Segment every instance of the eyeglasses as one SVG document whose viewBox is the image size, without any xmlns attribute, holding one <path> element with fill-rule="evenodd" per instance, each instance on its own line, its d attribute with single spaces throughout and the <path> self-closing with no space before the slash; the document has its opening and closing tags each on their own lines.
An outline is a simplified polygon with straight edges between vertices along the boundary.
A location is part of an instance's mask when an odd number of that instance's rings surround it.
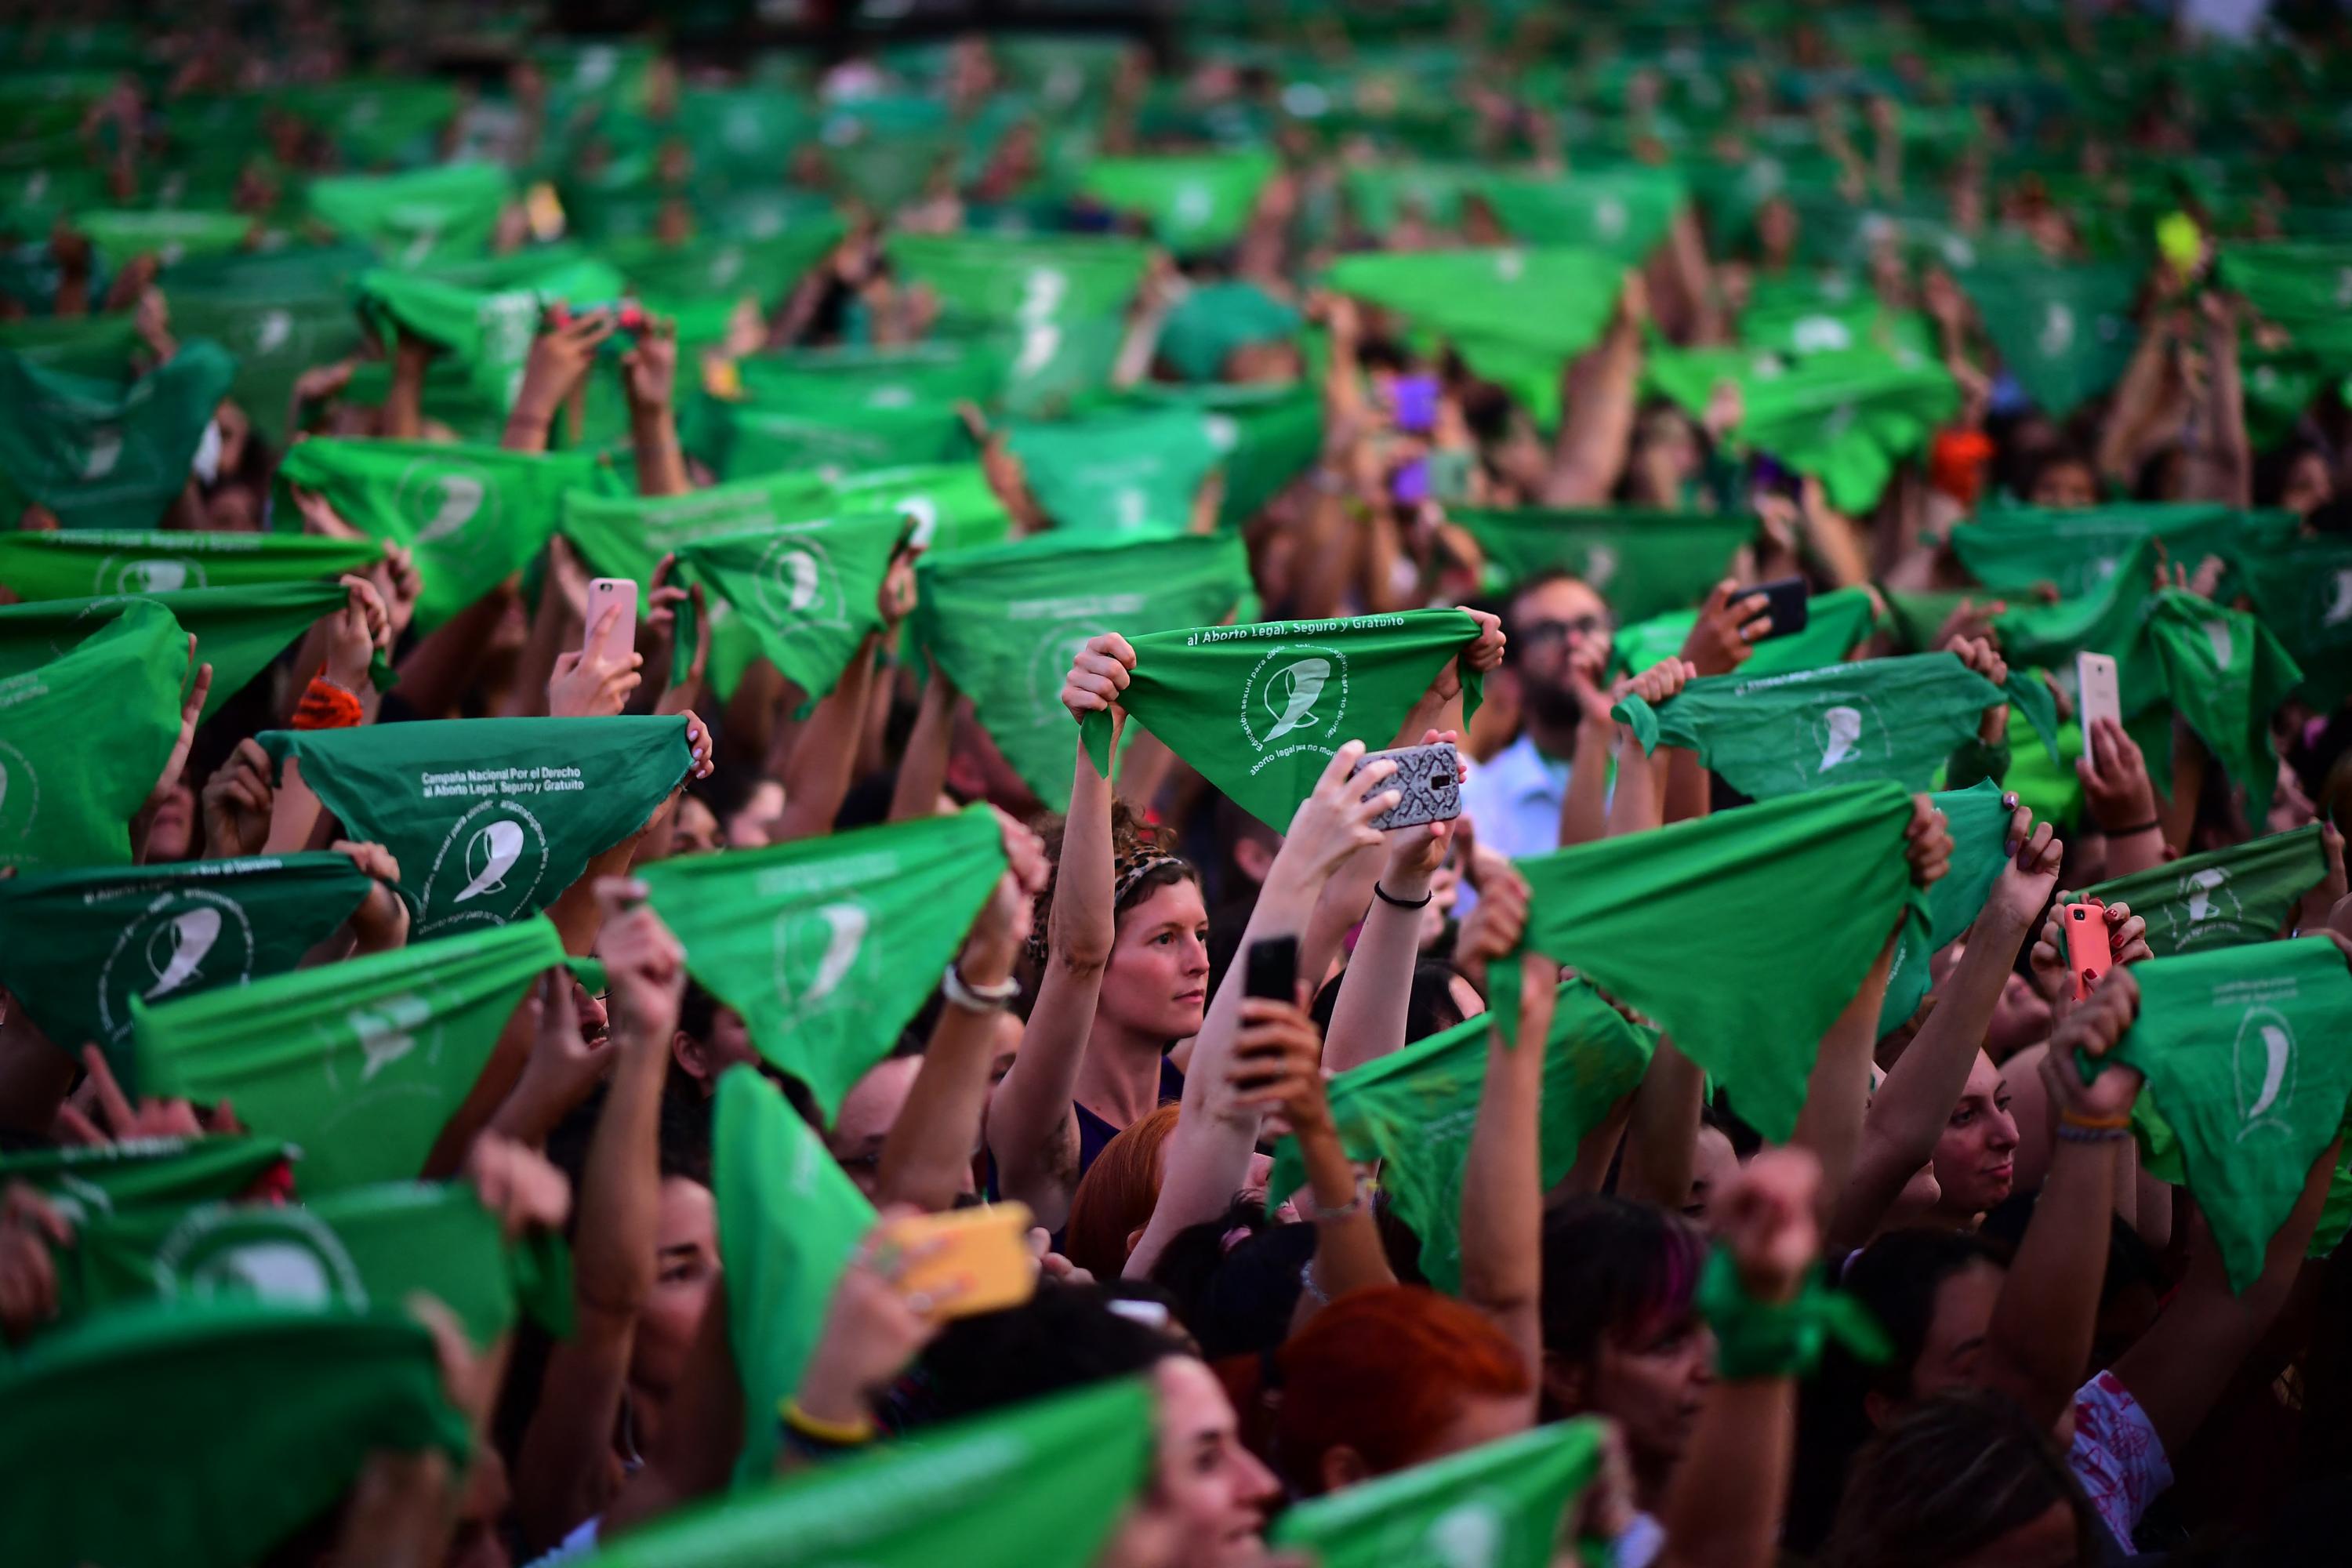
<svg viewBox="0 0 2352 1568">
<path fill-rule="evenodd" d="M 1518 631 L 1515 639 L 1523 648 L 1539 647 L 1570 639 L 1586 640 L 1614 630 L 1613 621 L 1606 616 L 1589 615 L 1568 620 L 1549 619 L 1534 622 Z"/>
</svg>

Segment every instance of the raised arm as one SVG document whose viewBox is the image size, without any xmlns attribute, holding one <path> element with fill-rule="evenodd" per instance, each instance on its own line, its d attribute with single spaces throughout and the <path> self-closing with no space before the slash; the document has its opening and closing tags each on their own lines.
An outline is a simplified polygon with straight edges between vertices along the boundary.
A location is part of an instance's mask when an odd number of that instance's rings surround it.
<svg viewBox="0 0 2352 1568">
<path fill-rule="evenodd" d="M 1613 724 L 1617 781 L 1609 813 L 1607 837 L 1616 837 L 1655 828 L 1663 825 L 1665 762 L 1644 751 L 1629 725 Z M 1654 707 L 1677 694 L 1693 676 L 1695 668 L 1678 657 L 1664 660 L 1625 683 L 1622 694 L 1641 697 Z"/>
<path fill-rule="evenodd" d="M 1387 833 L 1381 869 L 1337 995 L 1325 1045 L 1324 1066 L 1334 1074 L 1396 1051 L 1405 1046 L 1405 1017 L 1432 880 L 1452 838 L 1454 823 L 1435 822 Z M 1424 731 L 1421 745 L 1458 742 L 1458 736 L 1450 731 Z M 1317 977 L 1307 972 L 1310 988 Z"/>
<path fill-rule="evenodd" d="M 989 1074 L 1000 1016 L 1015 987 L 1012 973 L 1029 934 L 1034 901 L 1045 887 L 1047 868 L 1042 842 L 1033 831 L 1000 812 L 999 820 L 1008 867 L 981 911 L 944 982 L 947 998 L 907 1098 L 883 1144 L 878 1173 L 879 1201 L 908 1204 L 929 1212 L 945 1212 L 965 1192 L 988 1099 Z"/>
<path fill-rule="evenodd" d="M 1907 910 L 1897 922 L 1856 994 L 1822 1037 L 1791 1142 L 1811 1151 L 1821 1163 L 1822 1211 L 1816 1220 L 1825 1229 L 1831 1216 L 1828 1207 L 1842 1192 L 1853 1167 L 1861 1142 L 1869 1069 L 1892 960 Z M 1906 828 L 1906 850 L 1915 886 L 1928 886 L 1947 871 L 1953 844 L 1942 818 L 1927 795 L 1916 796 L 1913 820 Z"/>
<path fill-rule="evenodd" d="M 914 820 L 936 815 L 945 783 L 960 694 L 935 662 L 926 655 L 927 679 L 919 700 L 918 712 L 895 775 L 888 821 Z"/>
<path fill-rule="evenodd" d="M 2089 725 L 2084 754 L 2074 762 L 2091 819 L 2108 838 L 2107 877 L 2118 878 L 2161 865 L 2167 857 L 2164 825 L 2141 749 L 2118 721 L 2102 717 Z"/>
<path fill-rule="evenodd" d="M 628 405 L 640 494 L 648 497 L 685 495 L 691 488 L 677 428 L 674 406 L 677 349 L 675 321 L 667 317 L 652 318 L 636 343 L 621 356 L 620 366 Z"/>
<path fill-rule="evenodd" d="M 1115 938 L 1111 783 L 1097 772 L 1082 743 L 1076 745 L 1072 789 L 1054 882 L 1043 973 L 1016 1061 L 994 1096 L 989 1119 L 988 1142 L 1004 1196 L 1025 1201 L 1049 1232 L 1061 1228 L 1078 1177 L 1074 1093 Z M 1115 700 L 1129 680 L 1136 655 L 1123 637 L 1108 632 L 1088 640 L 1066 679 L 1062 699 L 1074 716 L 1108 708 L 1113 721 L 1113 755 L 1126 716 Z"/>
<path fill-rule="evenodd" d="M 1539 1313 L 1544 1189 L 1541 1173 L 1540 1122 L 1544 1060 L 1559 989 L 1559 965 L 1537 952 L 1520 954 L 1520 995 L 1517 1038 L 1507 1039 L 1498 1023 L 1488 1030 L 1486 1073 L 1463 1177 L 1461 1234 L 1462 1299 L 1488 1317 L 1517 1347 L 1531 1374 L 1540 1369 L 1543 1357 Z M 1537 1378 L 1531 1377 L 1528 1413 L 1533 1416 Z"/>
<path fill-rule="evenodd" d="M 2087 1370 L 2106 1258 L 2117 1175 L 2113 1144 L 2130 1136 L 2128 1118 L 2143 1080 L 2137 1070 L 2108 1061 L 2087 1086 L 2074 1060 L 2076 1050 L 2101 1059 L 2122 1039 L 2139 1010 L 2138 983 L 2128 969 L 2117 968 L 2058 1027 L 2042 1068 L 2044 1088 L 2061 1117 L 2057 1145 L 2031 1220 L 1996 1302 L 1978 1380 L 2014 1398 L 2039 1424 L 2053 1425 L 2066 1412 Z"/>
<path fill-rule="evenodd" d="M 1630 448 L 1643 356 L 1643 325 L 1648 315 L 1647 288 L 1639 270 L 1628 271 L 1604 337 L 1566 369 L 1562 421 L 1541 498 L 1555 508 L 1606 505 L 1623 472 Z"/>
<path fill-rule="evenodd" d="M 542 324 L 530 348 L 521 382 L 499 445 L 509 451 L 545 452 L 555 416 L 568 404 L 593 365 L 597 348 L 618 325 L 609 310 L 596 310 L 571 318 L 560 325 Z"/>
<path fill-rule="evenodd" d="M 608 910 L 599 949 L 608 970 L 610 1083 L 583 1170 L 572 1251 L 574 1331 L 551 1351 L 536 1408 L 523 1436 L 515 1471 L 515 1506 L 529 1541 L 548 1546 L 610 1502 L 622 1479 L 612 1447 L 638 1320 L 656 1279 L 660 1178 L 658 1150 L 659 1110 L 684 982 L 682 953 L 675 939 L 643 900 L 642 885 L 613 879 L 596 888 Z"/>
<path fill-rule="evenodd" d="M 1188 1068 L 1181 1113 L 1167 1144 L 1166 1172 L 1158 1203 L 1125 1271 L 1130 1278 L 1147 1278 L 1160 1251 L 1185 1227 L 1219 1215 L 1241 1184 L 1258 1136 L 1259 1113 L 1233 1096 L 1229 1080 L 1239 1026 L 1242 982 L 1246 963 L 1234 964 L 1212 998 Z M 1393 763 L 1378 760 L 1352 779 L 1349 772 L 1366 748 L 1353 740 L 1337 750 L 1308 797 L 1300 805 L 1259 894 L 1240 951 L 1274 936 L 1303 937 L 1325 883 L 1351 851 L 1379 845 L 1381 833 L 1370 826 L 1372 818 L 1399 803 L 1396 791 L 1374 788 L 1393 772 Z"/>
<path fill-rule="evenodd" d="M 855 766 L 871 709 L 870 698 L 881 648 L 895 637 L 898 628 L 913 607 L 916 589 L 913 570 L 915 552 L 903 550 L 891 563 L 877 598 L 883 626 L 867 634 L 832 692 L 820 701 L 808 721 L 793 737 L 791 752 L 781 769 L 785 791 L 785 807 L 770 829 L 772 844 L 830 834 L 854 779 Z"/>
<path fill-rule="evenodd" d="M 1864 1118 L 1859 1152 L 1844 1188 L 1835 1195 L 1830 1246 L 1846 1250 L 1865 1245 L 1912 1175 L 1929 1157 L 1959 1097 L 2021 948 L 2056 882 L 2063 849 L 2051 824 L 2033 825 L 2032 813 L 2011 795 L 2003 797 L 2012 815 L 2006 839 L 2010 857 L 1968 937 L 1963 957 L 1940 989 L 1934 1011 L 1879 1087 Z"/>
</svg>

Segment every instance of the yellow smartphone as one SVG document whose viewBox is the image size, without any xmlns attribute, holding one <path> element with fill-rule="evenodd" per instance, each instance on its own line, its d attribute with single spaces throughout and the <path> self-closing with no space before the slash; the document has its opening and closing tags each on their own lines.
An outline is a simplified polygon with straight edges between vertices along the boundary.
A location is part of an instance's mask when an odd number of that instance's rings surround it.
<svg viewBox="0 0 2352 1568">
<path fill-rule="evenodd" d="M 933 1310 L 940 1317 L 956 1318 L 1000 1310 L 1026 1302 L 1034 1293 L 1039 1266 L 1029 1251 L 1026 1234 L 1035 1225 L 1030 1210 L 1016 1201 L 934 1214 L 912 1215 L 885 1223 L 887 1240 L 908 1251 L 938 1241 L 936 1251 L 908 1268 L 897 1283 L 902 1297 L 929 1296 L 939 1303 Z"/>
</svg>

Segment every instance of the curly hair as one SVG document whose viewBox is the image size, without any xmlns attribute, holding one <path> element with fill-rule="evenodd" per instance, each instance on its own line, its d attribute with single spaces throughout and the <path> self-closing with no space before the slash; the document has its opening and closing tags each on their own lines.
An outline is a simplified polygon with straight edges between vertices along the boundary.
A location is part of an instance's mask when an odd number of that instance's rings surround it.
<svg viewBox="0 0 2352 1568">
<path fill-rule="evenodd" d="M 1111 819 L 1115 916 L 1146 899 L 1160 889 L 1182 881 L 1201 882 L 1197 869 L 1176 853 L 1161 828 L 1147 821 L 1124 801 L 1114 800 Z M 1030 825 L 1042 837 L 1051 868 L 1045 888 L 1036 895 L 1027 953 L 1031 963 L 1042 966 L 1047 953 L 1052 907 L 1056 889 L 1067 818 L 1058 814 L 1043 814 Z"/>
</svg>

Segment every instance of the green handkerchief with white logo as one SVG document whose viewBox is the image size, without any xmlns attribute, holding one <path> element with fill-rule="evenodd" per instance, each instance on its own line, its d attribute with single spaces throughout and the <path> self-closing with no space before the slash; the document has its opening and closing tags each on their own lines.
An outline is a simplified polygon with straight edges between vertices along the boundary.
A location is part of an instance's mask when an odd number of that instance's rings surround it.
<svg viewBox="0 0 2352 1568">
<path fill-rule="evenodd" d="M 193 590 L 334 581 L 343 573 L 365 573 L 382 558 L 382 547 L 371 541 L 348 541 L 276 533 L 90 530 L 87 531 L 0 534 L 0 583 L 25 600 L 101 597 L 118 595 L 151 595 Z"/>
<path fill-rule="evenodd" d="M 1130 716 L 1245 809 L 1278 831 L 1285 830 L 1337 748 L 1354 739 L 1372 749 L 1386 747 L 1444 667 L 1477 637 L 1477 624 L 1461 609 L 1436 609 L 1319 621 L 1281 621 L 1165 631 L 1130 638 L 1138 662 L 1121 702 Z M 1081 731 L 1097 771 L 1109 776 L 1109 715 L 1097 712 L 1082 721 Z M 1476 710 L 1481 690 L 1479 675 L 1464 673 L 1465 719 Z"/>
<path fill-rule="evenodd" d="M 133 1000 L 133 1032 L 141 1092 L 210 1103 L 227 1099 L 245 1126 L 301 1145 L 300 1188 L 311 1197 L 362 1184 L 415 1178 L 447 1121 L 472 1089 L 510 1015 L 536 976 L 566 958 L 552 924 L 542 919 L 408 946 L 151 1007 Z"/>
<path fill-rule="evenodd" d="M 522 920 L 547 907 L 579 878 L 593 858 L 641 828 L 692 764 L 683 716 L 432 721 L 339 730 L 265 731 L 257 738 L 276 764 L 297 761 L 301 777 L 352 838 L 383 844 L 401 868 L 403 886 L 416 904 L 411 941 Z"/>
<path fill-rule="evenodd" d="M 131 858 L 128 824 L 150 795 L 176 742 L 183 689 L 191 669 L 186 635 L 161 606 L 133 600 L 66 655 L 0 678 L 0 865 L 24 872 L 124 864 Z"/>
<path fill-rule="evenodd" d="M 1613 710 L 1650 752 L 1662 742 L 1691 751 L 1735 788 L 1758 800 L 1845 784 L 1893 778 L 1914 791 L 1927 788 L 1956 746 L 1976 731 L 1983 709 L 2003 704 L 2003 692 L 1948 652 L 1832 665 L 1818 669 L 1753 679 L 1738 674 L 1699 679 L 1655 708 L 1638 696 L 1626 696 Z"/>
<path fill-rule="evenodd" d="M 2313 1163 L 2336 1136 L 2352 1096 L 2352 1052 L 2344 1048 L 2352 1026 L 2352 980 L 2341 953 L 2323 938 L 2308 938 L 2150 960 L 2133 968 L 2141 994 L 2140 1016 L 2120 1044 L 2116 1058 L 2147 1075 L 2145 1093 L 2177 1138 L 2189 1189 L 2212 1226 L 2233 1289 L 2242 1292 L 2260 1275 L 2267 1243 L 2292 1209 Z M 2087 1079 L 2094 1064 L 2077 1054 Z"/>
<path fill-rule="evenodd" d="M 196 637 L 195 661 L 214 667 L 203 717 L 209 718 L 299 639 L 316 621 L 343 606 L 348 591 L 334 582 L 280 582 L 244 587 L 201 588 L 93 598 L 41 600 L 0 608 L 0 673 L 16 673 L 66 653 L 120 615 L 122 605 L 144 600 L 163 607 L 184 631 Z"/>
<path fill-rule="evenodd" d="M 2282 934 L 2299 900 L 2327 875 L 2327 861 L 2317 825 L 2176 860 L 2061 897 L 2066 901 L 2095 898 L 2110 904 L 2123 902 L 2147 922 L 2147 940 L 2157 957 L 2268 942 Z"/>
<path fill-rule="evenodd" d="M 1231 613 L 1250 587 L 1246 552 L 1238 535 L 1131 538 L 1051 533 L 985 548 L 925 557 L 918 565 L 919 593 L 913 634 L 959 690 L 972 700 L 975 715 L 1020 776 L 1041 799 L 1057 799 L 1071 775 L 1077 730 L 1060 699 L 1061 684 L 1078 649 L 1093 636 L 1115 630 L 1131 637 L 1149 632 L 1212 623 Z"/>
<path fill-rule="evenodd" d="M 115 1071 L 135 1091 L 128 1047 L 133 997 L 152 1005 L 286 973 L 341 925 L 374 885 L 346 855 L 308 853 L 156 866 L 36 873 L 0 881 L 0 980 L 52 1043 L 71 1055 L 91 1042 L 107 1050 Z"/>
<path fill-rule="evenodd" d="M 236 375 L 236 362 L 215 343 L 199 341 L 186 343 L 167 363 L 135 380 L 99 379 L 38 367 L 14 352 L 0 352 L 0 405 L 9 412 L 0 422 L 0 496 L 13 490 L 17 503 L 39 502 L 66 528 L 142 529 L 154 527 L 190 479 L 192 461 L 217 405 Z M 19 525 L 11 508 L 7 525 Z"/>
<path fill-rule="evenodd" d="M 857 1079 L 896 1044 L 902 1026 L 923 1005 L 1005 868 L 1001 831 L 991 808 L 979 804 L 953 816 L 919 819 L 723 855 L 674 858 L 640 868 L 653 906 L 677 936 L 694 978 L 742 1016 L 752 1039 L 769 1060 L 805 1082 L 828 1118 Z"/>
<path fill-rule="evenodd" d="M 1321 1568 L 1405 1568 L 1406 1564 L 1475 1563 L 1485 1568 L 1541 1568 L 1573 1556 L 1571 1506 L 1598 1476 L 1601 1462 L 1601 1423 L 1589 1416 L 1540 1427 L 1375 1479 L 1295 1506 L 1278 1520 L 1268 1539 L 1277 1547 L 1304 1549 Z"/>
<path fill-rule="evenodd" d="M 912 530 L 909 521 L 892 511 L 796 521 L 684 542 L 677 547 L 682 579 L 704 585 L 712 598 L 722 600 L 755 637 L 761 653 L 812 700 L 830 692 L 867 634 L 881 629 L 878 594 L 899 543 Z"/>
<path fill-rule="evenodd" d="M 243 1197 L 278 1167 L 299 1157 L 299 1151 L 283 1140 L 247 1134 L 139 1138 L 100 1145 L 67 1145 L 0 1157 L 0 1184 L 23 1180 L 47 1194 L 68 1220 L 151 1205 L 177 1210 L 199 1203 Z"/>
<path fill-rule="evenodd" d="M 415 624 L 426 632 L 480 598 L 529 562 L 555 530 L 566 490 L 598 488 L 599 458 L 585 453 L 518 453 L 492 447 L 430 442 L 317 437 L 296 443 L 279 468 L 276 515 L 281 527 L 297 514 L 287 486 L 319 491 L 347 523 L 365 534 L 410 548 L 423 583 Z"/>
<path fill-rule="evenodd" d="M 1561 509 L 1451 507 L 1447 519 L 1466 528 L 1487 555 L 1487 585 L 1498 590 L 1551 570 L 1572 572 L 1604 596 L 1622 625 L 1696 605 L 1730 570 L 1734 554 L 1757 533 L 1752 516 L 1622 508 Z"/>
</svg>

